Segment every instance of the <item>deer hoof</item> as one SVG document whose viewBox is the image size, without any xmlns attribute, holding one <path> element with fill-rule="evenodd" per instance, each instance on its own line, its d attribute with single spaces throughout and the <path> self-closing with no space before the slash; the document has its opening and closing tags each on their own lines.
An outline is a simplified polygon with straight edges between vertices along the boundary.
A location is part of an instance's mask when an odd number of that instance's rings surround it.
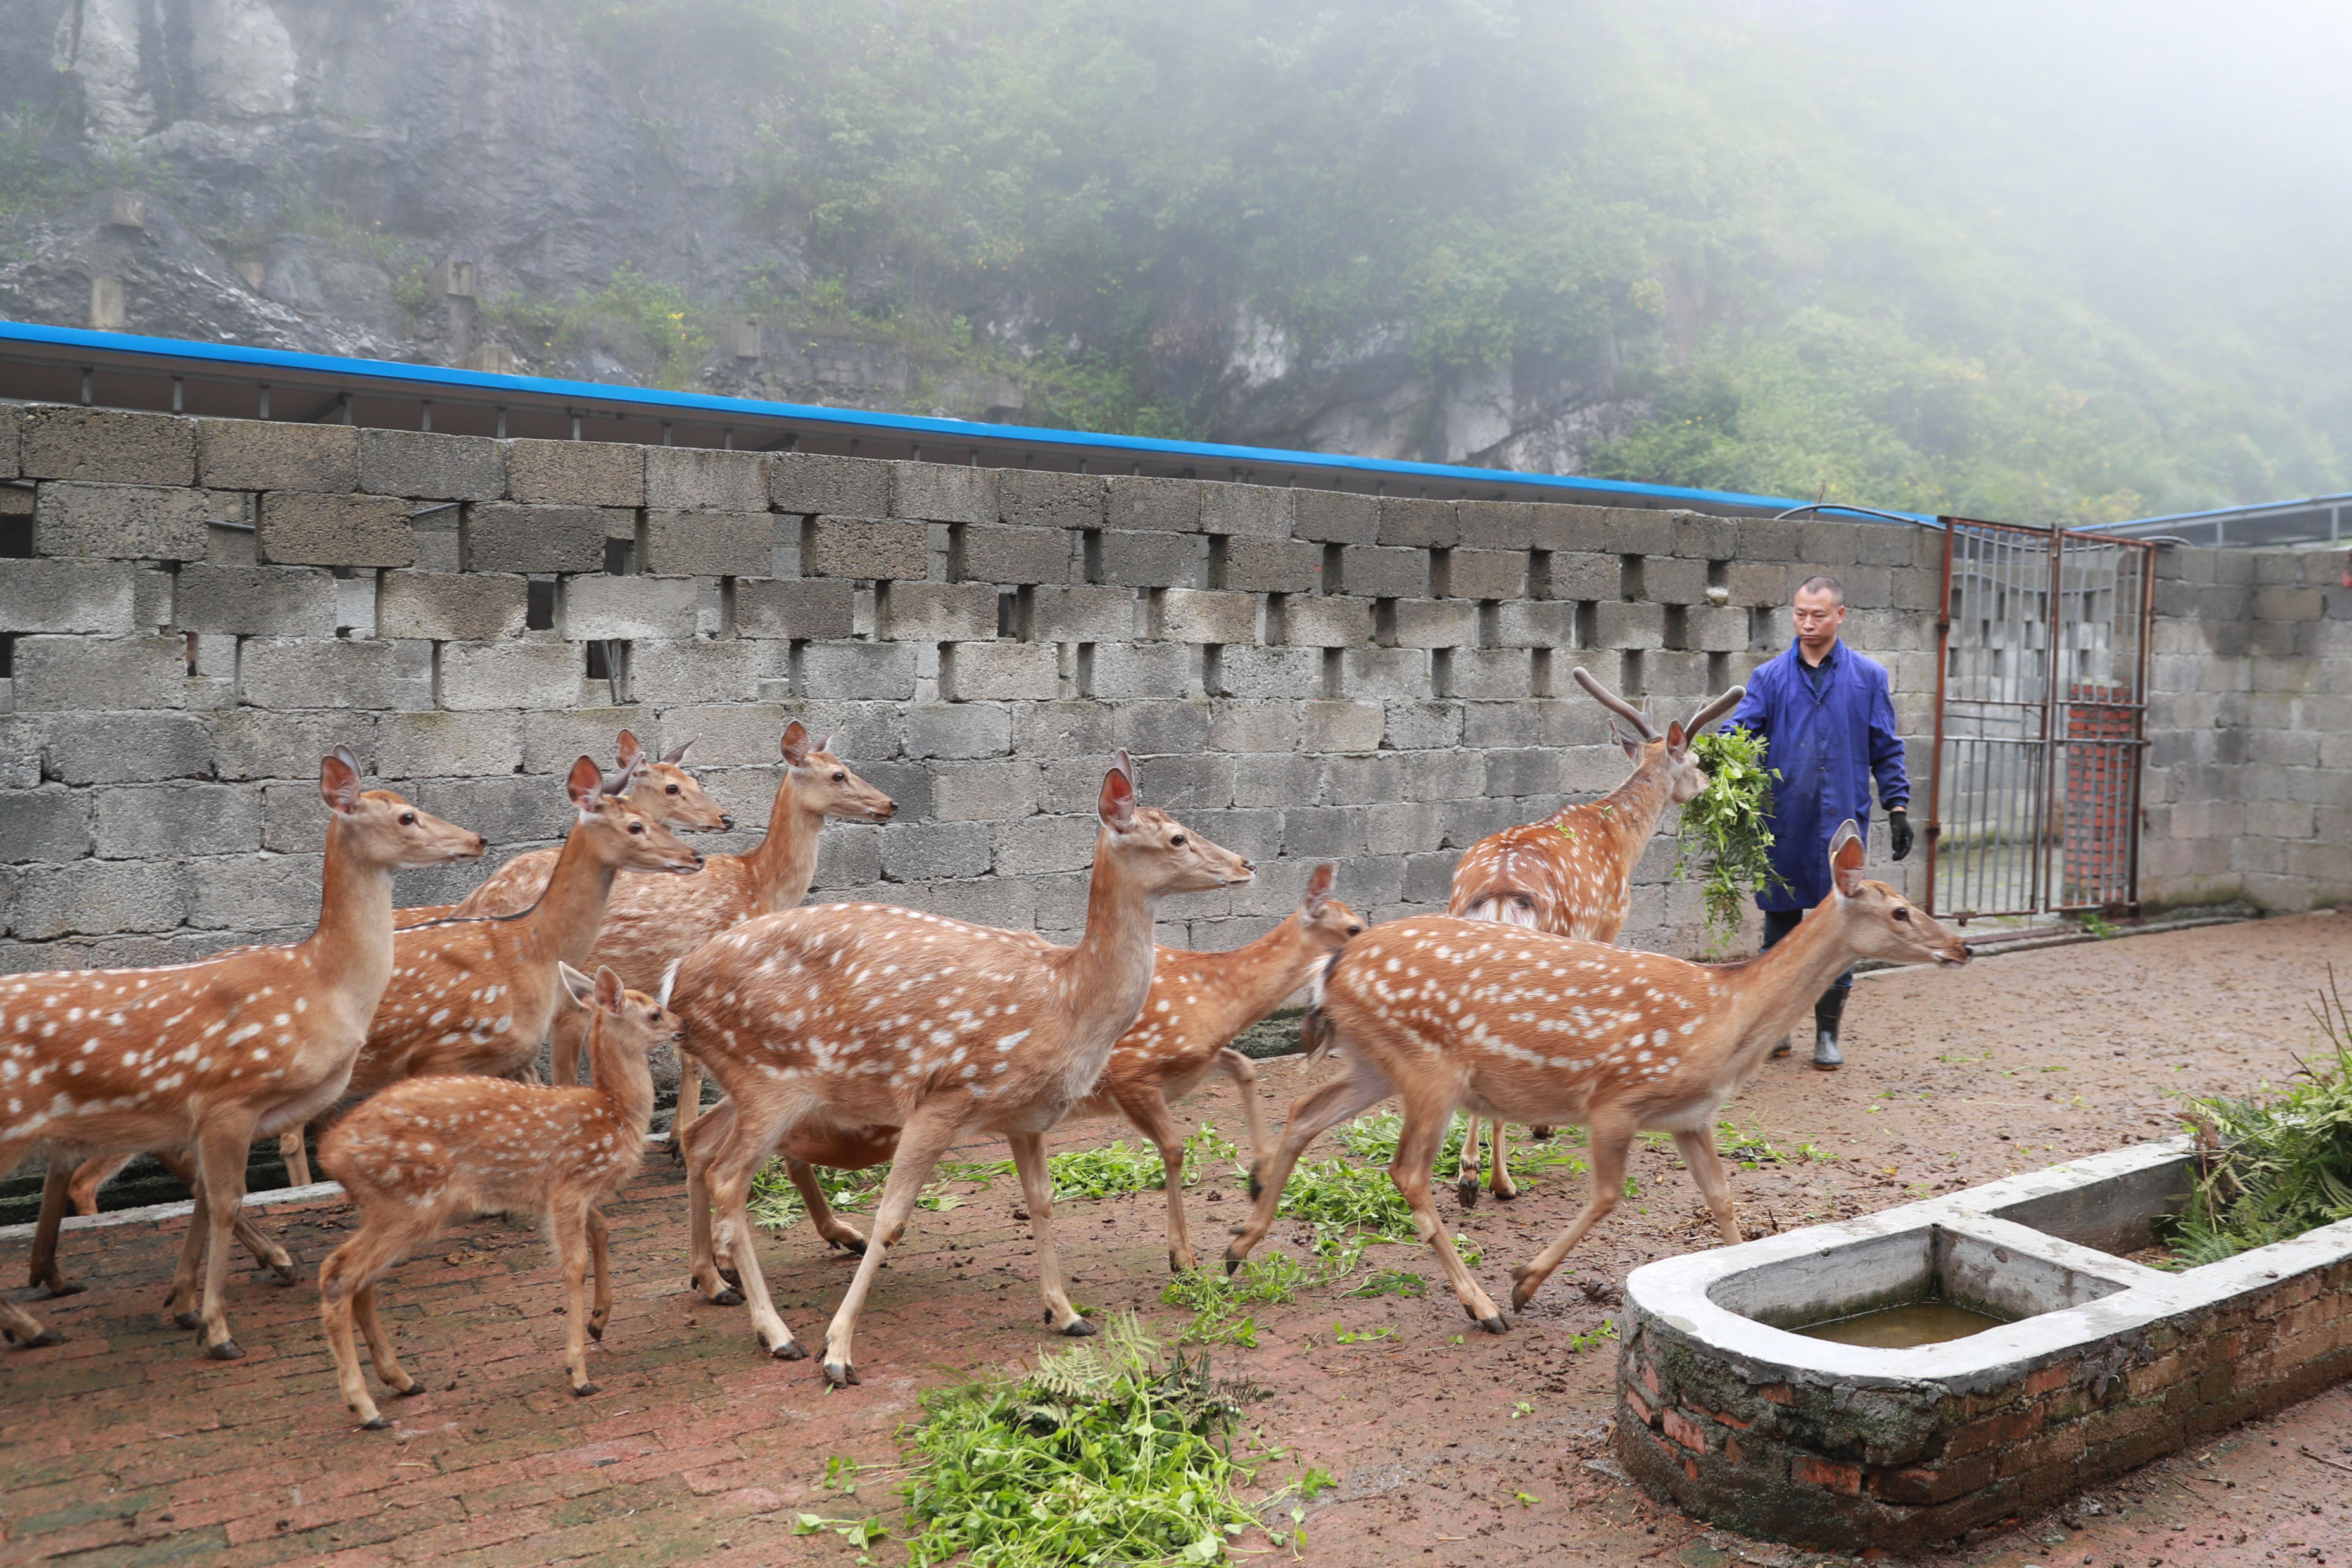
<svg viewBox="0 0 2352 1568">
<path fill-rule="evenodd" d="M 244 1359 L 246 1352 L 231 1338 L 208 1346 L 206 1353 L 212 1359 L 222 1361 L 231 1361 Z"/>
<path fill-rule="evenodd" d="M 1491 1316 L 1477 1318 L 1478 1326 L 1489 1334 L 1499 1335 L 1508 1333 L 1510 1325 L 1507 1321 L 1499 1314 Z"/>
<path fill-rule="evenodd" d="M 1464 1208 L 1472 1208 L 1475 1206 L 1480 1190 L 1480 1185 L 1475 1178 L 1456 1182 L 1457 1198 Z"/>
<path fill-rule="evenodd" d="M 600 1343 L 604 1336 L 605 1326 L 602 1321 L 591 1321 L 586 1327 L 586 1331 L 590 1337 Z"/>
<path fill-rule="evenodd" d="M 599 1393 L 599 1386 L 592 1383 L 573 1386 L 572 1391 L 576 1398 L 584 1398 Z"/>
<path fill-rule="evenodd" d="M 1515 1186 L 1492 1188 L 1494 1197 L 1500 1202 L 1512 1202 L 1519 1195 L 1518 1191 Z"/>
<path fill-rule="evenodd" d="M 297 1282 L 299 1276 L 299 1267 L 289 1258 L 282 1263 L 273 1262 L 268 1267 L 280 1284 L 291 1284 Z"/>
<path fill-rule="evenodd" d="M 781 1361 L 795 1361 L 807 1359 L 808 1351 L 795 1341 L 789 1340 L 782 1345 L 772 1348 L 770 1352 L 772 1358 Z"/>
<path fill-rule="evenodd" d="M 1515 1311 L 1523 1311 L 1542 1283 L 1542 1279 L 1528 1266 L 1523 1265 L 1513 1268 L 1512 1307 Z"/>
<path fill-rule="evenodd" d="M 1229 1254 L 1223 1259 L 1224 1271 L 1228 1277 L 1234 1276 L 1242 1265 L 1244 1258 Z"/>
<path fill-rule="evenodd" d="M 1083 1318 L 1074 1320 L 1071 1323 L 1058 1331 L 1063 1337 L 1079 1338 L 1095 1337 L 1098 1331 L 1094 1326 Z"/>
<path fill-rule="evenodd" d="M 853 1364 L 849 1363 L 826 1362 L 824 1368 L 824 1373 L 828 1383 L 836 1387 L 859 1384 L 861 1381 Z"/>
<path fill-rule="evenodd" d="M 53 1299 L 83 1293 L 88 1287 L 80 1282 L 58 1279 L 47 1281 L 36 1279 L 31 1283 L 44 1285 L 43 1299 Z"/>
<path fill-rule="evenodd" d="M 396 1396 L 404 1399 L 416 1397 L 427 1392 L 426 1386 L 420 1381 L 413 1379 L 407 1386 L 396 1388 L 392 1391 Z"/>
<path fill-rule="evenodd" d="M 64 1342 L 65 1336 L 53 1329 L 46 1327 L 22 1342 L 28 1348 L 41 1348 Z M 12 1331 L 8 1336 L 12 1342 L 16 1342 L 16 1337 Z"/>
<path fill-rule="evenodd" d="M 718 1270 L 721 1279 L 729 1286 L 740 1286 L 740 1271 L 722 1268 Z"/>
<path fill-rule="evenodd" d="M 730 1286 L 710 1298 L 714 1304 L 724 1306 L 735 1306 L 743 1304 L 747 1298 L 738 1289 Z"/>
<path fill-rule="evenodd" d="M 174 1314 L 173 1321 L 175 1325 L 184 1330 L 195 1330 L 204 1327 L 204 1321 L 200 1312 L 194 1310 L 183 1310 Z"/>
<path fill-rule="evenodd" d="M 1197 1258 L 1171 1249 L 1169 1253 L 1169 1263 L 1171 1272 L 1180 1274 L 1197 1266 Z"/>
<path fill-rule="evenodd" d="M 383 1430 L 391 1427 L 391 1423 L 384 1417 L 379 1414 L 362 1422 L 360 1426 L 364 1430 Z"/>
<path fill-rule="evenodd" d="M 846 1237 L 826 1237 L 829 1248 L 838 1248 L 854 1255 L 863 1257 L 868 1244 L 865 1237 L 854 1235 Z"/>
</svg>

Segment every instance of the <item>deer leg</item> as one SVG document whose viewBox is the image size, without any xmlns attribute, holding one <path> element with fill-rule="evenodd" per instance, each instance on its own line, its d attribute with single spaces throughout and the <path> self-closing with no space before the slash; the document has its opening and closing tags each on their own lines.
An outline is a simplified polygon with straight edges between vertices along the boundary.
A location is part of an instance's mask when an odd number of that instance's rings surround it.
<svg viewBox="0 0 2352 1568">
<path fill-rule="evenodd" d="M 740 1305 L 745 1300 L 735 1281 L 728 1279 L 719 1263 L 712 1237 L 714 1202 L 710 1184 L 713 1163 L 720 1158 L 731 1139 L 735 1120 L 730 1103 L 693 1122 L 677 1138 L 688 1173 L 690 1254 L 690 1285 L 715 1305 Z"/>
<path fill-rule="evenodd" d="M 817 1232 L 832 1247 L 844 1248 L 854 1254 L 863 1254 L 868 1243 L 866 1236 L 835 1214 L 809 1163 L 786 1157 L 786 1172 L 793 1182 Z"/>
<path fill-rule="evenodd" d="M 588 1378 L 586 1364 L 586 1321 L 587 1308 L 586 1274 L 590 1264 L 583 1208 L 578 1202 L 560 1198 L 552 1210 L 551 1224 L 562 1268 L 566 1294 L 565 1357 L 571 1387 L 576 1397 L 585 1397 L 599 1391 Z"/>
<path fill-rule="evenodd" d="M 1744 1239 L 1737 1224 L 1728 1180 L 1709 1131 L 1675 1131 L 1674 1140 L 1727 1245 L 1737 1245 Z"/>
<path fill-rule="evenodd" d="M 362 1247 L 365 1233 L 336 1248 L 322 1262 L 320 1269 L 321 1325 L 336 1366 L 339 1389 L 348 1408 L 360 1416 L 363 1427 L 381 1430 L 387 1425 L 368 1392 L 360 1366 L 352 1331 L 353 1300 L 346 1278 L 350 1256 Z"/>
<path fill-rule="evenodd" d="M 1387 1078 L 1368 1062 L 1351 1058 L 1345 1074 L 1293 1103 L 1284 1138 L 1263 1181 L 1254 1173 L 1251 1192 L 1257 1202 L 1249 1219 L 1236 1230 L 1223 1255 L 1228 1273 L 1234 1271 L 1271 1228 L 1287 1177 L 1304 1151 L 1332 1124 L 1358 1114 L 1394 1092 Z"/>
<path fill-rule="evenodd" d="M 1121 1101 L 1121 1108 L 1131 1123 L 1158 1148 L 1163 1163 L 1168 1209 L 1168 1255 L 1171 1270 L 1178 1273 L 1196 1266 L 1197 1259 L 1188 1237 L 1182 1197 L 1184 1147 L 1164 1099 L 1157 1089 L 1150 1085 L 1130 1102 Z"/>
<path fill-rule="evenodd" d="M 567 1005 L 560 1009 L 551 1025 L 550 1082 L 556 1088 L 569 1088 L 578 1086 L 582 1048 L 585 1037 L 584 1012 Z M 593 1084 L 593 1066 L 591 1062 L 589 1075 Z"/>
<path fill-rule="evenodd" d="M 683 1133 L 700 1115 L 701 1093 L 701 1070 L 698 1058 L 680 1048 L 678 1053 L 680 1076 L 671 1130 L 674 1147 L 678 1146 Z"/>
<path fill-rule="evenodd" d="M 1257 1087 L 1257 1076 L 1252 1059 L 1230 1047 L 1220 1050 L 1213 1064 L 1233 1081 L 1238 1091 L 1249 1139 L 1253 1169 L 1263 1166 L 1270 1151 Z"/>
<path fill-rule="evenodd" d="M 245 1167 L 253 1132 L 251 1118 L 242 1118 L 226 1126 L 206 1128 L 197 1140 L 196 1150 L 200 1184 L 199 1209 L 207 1218 L 201 1314 L 207 1353 L 216 1360 L 242 1359 L 244 1352 L 232 1338 L 226 1321 L 223 1300 L 235 1220 L 245 1194 Z"/>
<path fill-rule="evenodd" d="M 607 1224 L 600 1209 L 592 1205 L 585 1210 L 585 1228 L 594 1281 L 594 1299 L 587 1321 L 586 1332 L 600 1343 L 610 1320 L 613 1296 L 609 1270 L 608 1238 Z"/>
<path fill-rule="evenodd" d="M 1453 1106 L 1438 1100 L 1414 1101 L 1408 1099 L 1396 1153 L 1390 1167 L 1391 1177 L 1412 1211 L 1418 1236 L 1435 1254 L 1464 1310 L 1487 1332 L 1501 1334 L 1510 1327 L 1465 1267 L 1436 1209 L 1432 1191 L 1433 1168 L 1452 1116 Z"/>
<path fill-rule="evenodd" d="M 901 1131 L 892 1168 L 877 1206 L 866 1250 L 861 1256 L 856 1275 L 824 1335 L 824 1372 L 828 1383 L 837 1386 L 859 1382 L 853 1358 L 853 1340 L 857 1316 L 890 1246 L 899 1237 L 930 1173 L 961 1129 L 960 1106 L 952 1100 L 940 1100 L 920 1106 Z M 1041 1264 L 1052 1268 L 1049 1227 L 1040 1224 L 1037 1230 Z M 1013 1142 L 1017 1163 L 1022 1143 L 1016 1139 Z"/>
<path fill-rule="evenodd" d="M 305 1136 L 305 1129 L 299 1125 L 280 1134 L 278 1145 L 290 1186 L 299 1187 L 310 1185 L 313 1180 Z"/>
<path fill-rule="evenodd" d="M 98 1191 L 121 1172 L 136 1156 L 130 1153 L 88 1159 L 75 1167 L 68 1185 L 73 1212 L 86 1217 L 99 1213 Z"/>
<path fill-rule="evenodd" d="M 13 1343 L 30 1346 L 43 1346 L 60 1342 L 63 1336 L 45 1325 L 13 1302 L 0 1297 L 0 1337 Z M 11 1144 L 0 1139 L 0 1169 L 12 1170 L 33 1152 L 30 1143 Z M 48 1174 L 63 1188 L 62 1160 L 53 1153 Z M 37 1258 L 32 1277 L 37 1284 L 41 1279 L 40 1265 Z M 47 1199 L 47 1182 L 45 1178 L 45 1212 Z"/>
<path fill-rule="evenodd" d="M 387 1387 L 405 1397 L 423 1392 L 422 1385 L 401 1367 L 377 1311 L 375 1287 L 381 1277 L 417 1237 L 411 1228 L 388 1229 L 380 1223 L 372 1225 L 363 1214 L 361 1232 L 331 1253 L 319 1268 L 321 1318 L 337 1366 L 339 1385 L 345 1402 L 369 1430 L 388 1426 L 367 1391 L 353 1340 L 354 1324 L 365 1335 L 375 1373 Z"/>
<path fill-rule="evenodd" d="M 198 1306 L 200 1291 L 198 1278 L 204 1258 L 204 1248 L 210 1227 L 210 1209 L 205 1184 L 200 1178 L 190 1186 L 193 1206 L 164 1307 L 179 1328 L 194 1330 L 204 1322 Z"/>
<path fill-rule="evenodd" d="M 1511 1201 L 1518 1195 L 1517 1190 L 1507 1171 L 1507 1124 L 1496 1118 L 1491 1121 L 1491 1163 L 1490 1189 L 1497 1201 Z"/>
<path fill-rule="evenodd" d="M 294 1282 L 298 1271 L 289 1253 L 258 1227 L 241 1207 L 232 1217 L 233 1233 L 256 1260 L 274 1271 L 282 1284 Z M 153 1156 L 166 1171 L 193 1193 L 199 1184 L 194 1163 L 184 1152 L 176 1151 L 155 1151 Z"/>
<path fill-rule="evenodd" d="M 71 1188 L 66 1158 L 61 1154 L 51 1157 L 44 1179 L 41 1207 L 37 1217 L 30 1263 L 28 1284 L 44 1287 L 47 1295 L 52 1298 L 81 1292 L 85 1286 L 66 1280 L 57 1260 L 59 1235 Z"/>
<path fill-rule="evenodd" d="M 714 1117 L 714 1131 L 727 1135 L 721 1140 L 704 1139 L 702 1126 L 695 1125 L 688 1152 L 690 1179 L 698 1160 L 703 1162 L 711 1212 L 716 1221 L 713 1256 L 729 1258 L 736 1267 L 740 1300 L 748 1304 L 753 1330 L 769 1354 L 778 1360 L 802 1360 L 807 1355 L 774 1309 L 758 1262 L 747 1205 L 752 1175 L 770 1152 L 746 1135 L 739 1119 L 719 1126 Z M 705 1280 L 697 1280 L 709 1297 L 723 1303 L 733 1289 L 713 1295 Z M 715 1261 L 709 1279 L 718 1279 Z"/>
<path fill-rule="evenodd" d="M 380 1280 L 373 1279 L 352 1294 L 352 1302 L 357 1322 L 368 1343 L 371 1360 L 379 1378 L 399 1397 L 414 1397 L 425 1392 L 425 1385 L 404 1369 L 398 1359 L 390 1335 L 383 1324 L 377 1308 L 376 1289 Z"/>
<path fill-rule="evenodd" d="M 1474 1115 L 1469 1117 L 1458 1157 L 1455 1182 L 1456 1196 L 1465 1208 L 1475 1207 L 1481 1186 L 1479 1152 L 1481 1144 L 1482 1119 Z"/>
<path fill-rule="evenodd" d="M 1039 1265 L 1041 1291 L 1045 1308 L 1045 1320 L 1058 1333 L 1071 1337 L 1088 1337 L 1096 1332 L 1069 1301 L 1052 1232 L 1052 1178 L 1045 1155 L 1042 1133 L 1008 1134 L 1008 1142 L 1032 1222 Z"/>
<path fill-rule="evenodd" d="M 1617 1205 L 1621 1198 L 1629 1148 L 1634 1130 L 1630 1122 L 1595 1123 L 1590 1128 L 1591 1197 L 1566 1230 L 1531 1262 L 1514 1268 L 1513 1310 L 1521 1310 L 1581 1237 Z"/>
</svg>

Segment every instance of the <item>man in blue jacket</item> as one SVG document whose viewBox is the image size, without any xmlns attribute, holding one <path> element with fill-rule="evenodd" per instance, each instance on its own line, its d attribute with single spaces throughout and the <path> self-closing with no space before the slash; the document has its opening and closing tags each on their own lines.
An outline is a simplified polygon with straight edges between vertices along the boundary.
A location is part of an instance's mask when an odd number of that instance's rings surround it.
<svg viewBox="0 0 2352 1568">
<path fill-rule="evenodd" d="M 1794 645 L 1749 676 L 1745 698 L 1727 723 L 1745 728 L 1766 742 L 1766 766 L 1776 771 L 1769 859 L 1782 884 L 1758 891 L 1768 950 L 1797 927 L 1804 914 L 1830 894 L 1826 848 L 1838 825 L 1850 816 L 1867 833 L 1873 776 L 1889 819 L 1893 858 L 1900 862 L 1911 848 L 1904 743 L 1897 735 L 1887 672 L 1881 664 L 1842 645 L 1839 635 L 1845 615 L 1842 584 L 1834 576 L 1814 575 L 1799 586 L 1793 599 Z M 1853 976 L 1849 967 L 1816 1002 L 1813 1066 L 1826 1071 L 1843 1065 L 1836 1038 Z M 1773 1055 L 1786 1055 L 1791 1047 L 1785 1038 Z"/>
</svg>

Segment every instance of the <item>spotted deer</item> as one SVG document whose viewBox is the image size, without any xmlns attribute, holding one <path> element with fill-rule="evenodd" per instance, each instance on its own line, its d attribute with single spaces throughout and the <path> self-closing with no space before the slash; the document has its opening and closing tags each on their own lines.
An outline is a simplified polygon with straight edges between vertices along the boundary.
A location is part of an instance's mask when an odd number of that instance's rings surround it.
<svg viewBox="0 0 2352 1568">
<path fill-rule="evenodd" d="M 1460 918 L 1496 920 L 1562 936 L 1614 943 L 1630 911 L 1632 875 L 1668 806 L 1685 804 L 1704 791 L 1708 779 L 1689 749 L 1692 739 L 1738 705 L 1746 688 L 1735 686 L 1706 705 L 1687 724 L 1671 723 L 1661 736 L 1644 714 L 1579 667 L 1573 678 L 1605 708 L 1633 726 L 1631 735 L 1611 722 L 1611 731 L 1636 767 L 1620 787 L 1598 801 L 1564 807 L 1550 817 L 1493 834 L 1474 845 L 1457 862 L 1447 912 Z M 1472 1117 L 1466 1128 L 1456 1174 L 1456 1194 L 1464 1206 L 1475 1205 L 1479 1189 L 1480 1118 Z M 1517 1189 L 1507 1171 L 1505 1130 L 1497 1123 L 1492 1128 L 1491 1190 L 1499 1201 L 1517 1197 Z"/>
<path fill-rule="evenodd" d="M 1858 958 L 1958 965 L 1969 956 L 1962 940 L 1883 883 L 1863 878 L 1864 841 L 1849 820 L 1830 844 L 1832 891 L 1789 938 L 1753 960 L 1708 965 L 1489 922 L 1429 916 L 1378 925 L 1343 950 L 1320 981 L 1311 1030 L 1345 1062 L 1342 1076 L 1297 1101 L 1255 1210 L 1225 1251 L 1229 1271 L 1245 1258 L 1272 1226 L 1284 1182 L 1303 1151 L 1330 1125 L 1395 1096 L 1404 1122 L 1390 1171 L 1466 1312 L 1492 1333 L 1508 1326 L 1458 1257 L 1431 1198 L 1431 1166 L 1454 1112 L 1589 1128 L 1591 1198 L 1562 1235 L 1514 1275 L 1513 1310 L 1522 1310 L 1576 1243 L 1620 1201 L 1630 1143 L 1643 1130 L 1671 1132 L 1727 1244 L 1742 1240 L 1713 1132 L 1718 1112 L 1757 1074 L 1774 1045 L 1832 976 Z"/>
<path fill-rule="evenodd" d="M 762 842 L 745 855 L 711 855 L 699 873 L 688 877 L 625 876 L 615 886 L 588 963 L 612 966 L 628 985 L 655 990 L 667 970 L 710 937 L 746 919 L 798 905 L 815 872 L 820 828 L 831 817 L 886 823 L 896 814 L 896 802 L 849 770 L 831 751 L 832 740 L 814 745 L 803 725 L 794 720 L 784 730 L 780 748 L 785 766 Z M 551 1079 L 564 1085 L 575 1080 L 583 1015 L 567 1009 L 556 1020 L 551 1054 Z M 462 915 L 502 913 L 528 902 L 528 893 L 516 886 L 502 886 L 504 868 L 458 906 Z M 701 1084 L 691 1061 L 683 1062 L 673 1133 L 698 1113 Z"/>
<path fill-rule="evenodd" d="M 1163 812 L 1137 805 L 1131 766 L 1123 752 L 1102 784 L 1085 935 L 1075 947 L 886 905 L 830 905 L 760 916 L 711 939 L 685 961 L 674 991 L 688 1044 L 734 1101 L 732 1114 L 690 1126 L 685 1140 L 690 1211 L 707 1201 L 717 1219 L 716 1252 L 733 1262 L 761 1343 L 779 1359 L 805 1355 L 769 1300 L 745 1207 L 753 1173 L 796 1130 L 898 1128 L 896 1155 L 857 1272 L 825 1335 L 824 1370 L 833 1384 L 857 1381 L 852 1352 L 855 1323 L 887 1247 L 900 1237 L 919 1191 L 940 1155 L 970 1129 L 1006 1135 L 1035 1233 L 1047 1321 L 1066 1335 L 1093 1332 L 1068 1300 L 1054 1246 L 1042 1134 L 1096 1089 L 1116 1041 L 1139 1016 L 1153 979 L 1153 916 L 1162 896 L 1242 883 L 1255 876 L 1250 860 L 1197 837 Z"/>
<path fill-rule="evenodd" d="M 1171 1269 L 1181 1272 L 1197 1261 L 1187 1234 L 1182 1199 L 1185 1147 L 1169 1111 L 1215 1070 L 1229 1078 L 1239 1090 L 1255 1166 L 1265 1163 L 1269 1153 L 1254 1064 L 1230 1043 L 1308 982 L 1324 961 L 1365 928 L 1352 909 L 1331 897 L 1335 868 L 1326 863 L 1311 873 L 1299 906 L 1273 930 L 1240 948 L 1213 952 L 1157 947 L 1150 986 L 1139 1018 L 1114 1042 L 1105 1071 L 1090 1097 L 1072 1108 L 1067 1118 L 1122 1115 L 1160 1151 L 1165 1173 Z M 859 1170 L 893 1158 L 896 1128 L 827 1129 L 820 1133 L 794 1129 L 779 1149 L 816 1230 L 830 1245 L 863 1252 L 865 1235 L 833 1214 L 811 1166 Z M 739 1304 L 742 1298 L 716 1261 L 707 1216 L 698 1210 L 693 1230 L 695 1280 L 724 1282 L 709 1293 L 720 1305 Z M 709 1114 L 732 1115 L 731 1103 L 723 1103 Z"/>
<path fill-rule="evenodd" d="M 458 1217 L 484 1212 L 542 1215 L 554 1244 L 566 1289 L 566 1366 L 575 1397 L 597 1393 L 586 1372 L 586 1341 L 602 1341 L 613 1309 L 605 1222 L 599 1207 L 638 1170 L 654 1101 L 648 1054 L 682 1037 L 682 1024 L 658 999 L 625 987 L 608 966 L 591 980 L 566 963 L 557 971 L 568 997 L 588 1015 L 587 1043 L 595 1079 L 593 1087 L 550 1087 L 475 1076 L 433 1076 L 395 1084 L 343 1117 L 320 1141 L 320 1164 L 344 1185 L 359 1215 L 359 1229 L 320 1265 L 320 1312 L 345 1403 L 370 1430 L 388 1426 L 367 1390 L 354 1344 L 354 1323 L 365 1338 L 378 1379 L 404 1398 L 424 1388 L 399 1363 L 377 1313 L 376 1285 L 392 1265 Z M 593 1272 L 593 1305 L 588 1302 L 586 1279 Z"/>
<path fill-rule="evenodd" d="M 0 984 L 0 1172 L 13 1171 L 37 1152 L 49 1155 L 43 1209 L 52 1235 L 47 1283 L 61 1289 L 54 1261 L 54 1226 L 63 1212 L 68 1172 L 84 1158 L 152 1150 L 193 1153 L 195 1205 L 166 1305 L 183 1327 L 201 1328 L 208 1354 L 224 1360 L 240 1357 L 222 1301 L 232 1230 L 243 1204 L 247 1150 L 256 1138 L 297 1126 L 341 1096 L 394 964 L 392 921 L 394 872 L 478 857 L 487 847 L 481 837 L 429 816 L 389 792 L 364 790 L 353 754 L 340 746 L 321 762 L 320 792 L 329 809 L 319 927 L 299 944 L 240 949 L 194 963 L 148 969 L 24 973 Z M 0 1300 L 0 1333 L 16 1342 L 45 1345 L 59 1339 L 16 1304 Z"/>
</svg>

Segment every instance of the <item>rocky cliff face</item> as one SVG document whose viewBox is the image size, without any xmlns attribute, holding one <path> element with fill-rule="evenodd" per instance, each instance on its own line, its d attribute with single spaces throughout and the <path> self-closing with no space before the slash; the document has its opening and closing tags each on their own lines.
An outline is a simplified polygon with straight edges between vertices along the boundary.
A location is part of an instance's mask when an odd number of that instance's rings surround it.
<svg viewBox="0 0 2352 1568">
<path fill-rule="evenodd" d="M 956 303 L 992 353 L 963 356 L 934 338 L 912 344 L 794 308 L 807 272 L 790 233 L 746 222 L 746 165 L 755 110 L 722 81 L 616 81 L 561 5 L 543 0 L 0 0 L 0 316 L 294 349 L 1011 420 L 1053 416 L 1022 385 L 1022 355 L 1070 334 L 1017 300 Z M 1465 381 L 1424 374 L 1401 324 L 1308 356 L 1276 327 L 1234 306 L 1155 342 L 1150 372 L 1194 410 L 1202 435 L 1244 443 L 1570 472 L 1627 414 L 1612 392 L 1615 364 L 1517 364 Z M 770 302 L 762 323 L 745 319 L 755 287 Z"/>
</svg>

